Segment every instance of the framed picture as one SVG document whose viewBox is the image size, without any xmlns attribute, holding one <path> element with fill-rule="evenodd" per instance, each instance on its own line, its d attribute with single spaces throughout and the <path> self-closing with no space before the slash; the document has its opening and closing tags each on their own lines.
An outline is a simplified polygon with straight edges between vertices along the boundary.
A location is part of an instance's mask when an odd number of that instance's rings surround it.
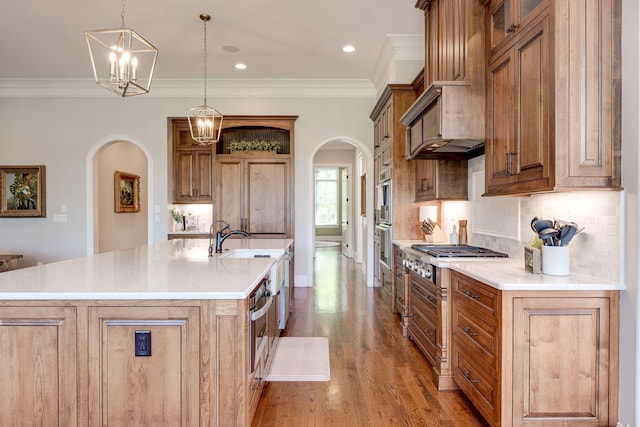
<svg viewBox="0 0 640 427">
<path fill-rule="evenodd" d="M 45 191 L 45 165 L 37 166 L 0 166 L 0 217 L 46 217 L 45 206 L 46 202 Z"/>
<path fill-rule="evenodd" d="M 115 184 L 114 188 L 115 200 L 115 213 L 125 213 L 140 212 L 140 178 L 138 175 L 117 171 L 115 173 Z"/>
</svg>

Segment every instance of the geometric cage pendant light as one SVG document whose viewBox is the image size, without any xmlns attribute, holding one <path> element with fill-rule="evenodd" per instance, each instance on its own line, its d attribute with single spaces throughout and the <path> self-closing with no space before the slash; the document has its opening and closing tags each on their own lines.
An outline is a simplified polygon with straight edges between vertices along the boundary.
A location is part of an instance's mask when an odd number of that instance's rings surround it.
<svg viewBox="0 0 640 427">
<path fill-rule="evenodd" d="M 85 36 L 89 50 L 94 73 L 94 77 L 97 84 L 123 97 L 144 94 L 149 92 L 157 59 L 158 49 L 133 30 L 125 27 L 125 0 L 121 0 L 121 27 L 116 29 L 109 29 L 86 31 Z"/>
<path fill-rule="evenodd" d="M 212 18 L 207 14 L 201 14 L 200 17 L 204 24 L 204 100 L 202 105 L 188 109 L 187 113 L 192 139 L 200 145 L 211 145 L 219 140 L 222 127 L 223 116 L 215 109 L 207 105 L 207 41 L 206 24 Z"/>
</svg>

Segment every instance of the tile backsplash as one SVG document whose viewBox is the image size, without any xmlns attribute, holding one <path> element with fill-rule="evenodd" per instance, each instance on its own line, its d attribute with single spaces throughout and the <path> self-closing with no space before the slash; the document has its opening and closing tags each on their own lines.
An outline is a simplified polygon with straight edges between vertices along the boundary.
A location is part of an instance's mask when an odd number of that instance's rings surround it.
<svg viewBox="0 0 640 427">
<path fill-rule="evenodd" d="M 479 195 L 474 194 L 473 175 L 484 168 L 484 156 L 470 160 L 469 176 L 470 202 L 443 202 L 442 207 L 443 230 L 447 236 L 459 219 L 469 219 L 468 235 L 470 244 L 508 253 L 510 257 L 519 258 L 523 257 L 523 245 L 536 237 L 529 225 L 534 215 L 541 218 L 560 219 L 576 223 L 585 230 L 576 235 L 569 245 L 572 272 L 578 272 L 617 282 L 621 280 L 622 257 L 622 235 L 624 192 L 604 191 L 583 191 L 535 194 L 528 197 L 500 197 L 482 198 L 482 203 L 487 200 L 495 200 L 500 209 L 495 210 L 473 210 L 481 202 L 474 202 Z M 493 233 L 490 228 L 482 227 L 479 233 L 471 220 L 479 211 L 484 215 L 492 215 L 491 221 L 483 221 L 487 218 L 477 217 L 478 222 L 501 224 Z M 504 206 L 497 202 L 504 199 Z M 503 230 L 512 230 L 505 234 Z"/>
<path fill-rule="evenodd" d="M 196 220 L 198 231 L 203 231 L 208 232 L 212 222 L 212 205 L 208 204 L 168 204 L 168 210 L 173 209 L 185 215 L 193 216 Z M 169 227 L 169 231 L 174 231 L 173 222 L 170 215 L 168 217 Z"/>
</svg>

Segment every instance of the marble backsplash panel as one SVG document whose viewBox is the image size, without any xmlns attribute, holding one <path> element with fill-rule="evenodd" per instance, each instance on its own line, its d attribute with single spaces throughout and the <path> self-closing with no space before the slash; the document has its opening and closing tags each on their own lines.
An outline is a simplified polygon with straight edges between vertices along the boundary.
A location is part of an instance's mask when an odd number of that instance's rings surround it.
<svg viewBox="0 0 640 427">
<path fill-rule="evenodd" d="M 443 202 L 442 207 L 443 231 L 448 235 L 459 219 L 469 219 L 468 236 L 470 244 L 508 253 L 510 257 L 519 258 L 523 257 L 523 245 L 536 237 L 530 226 L 531 219 L 535 216 L 542 218 L 559 219 L 575 222 L 585 230 L 576 235 L 570 244 L 571 272 L 578 272 L 609 280 L 620 281 L 623 265 L 622 258 L 623 254 L 624 192 L 602 191 L 581 191 L 558 193 L 535 194 L 528 197 L 495 197 L 478 199 L 477 190 L 474 186 L 473 177 L 475 172 L 482 171 L 484 166 L 484 156 L 470 160 L 469 177 L 470 202 Z M 489 226 L 476 227 L 471 223 L 475 215 L 477 221 Z M 491 224 L 499 224 L 494 233 L 491 229 Z M 491 215 L 490 221 L 477 215 Z M 485 208 L 488 204 L 498 207 L 493 210 Z M 486 203 L 487 199 L 495 202 Z M 504 230 L 510 230 L 505 235 Z"/>
</svg>

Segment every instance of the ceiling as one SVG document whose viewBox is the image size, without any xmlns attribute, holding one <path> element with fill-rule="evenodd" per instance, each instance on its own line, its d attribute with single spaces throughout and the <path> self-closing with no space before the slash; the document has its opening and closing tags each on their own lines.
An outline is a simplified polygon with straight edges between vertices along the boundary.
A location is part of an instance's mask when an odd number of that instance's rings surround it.
<svg viewBox="0 0 640 427">
<path fill-rule="evenodd" d="M 415 7 L 415 0 L 188 0 L 129 0 L 126 5 L 125 26 L 135 30 L 160 50 L 154 79 L 203 79 L 203 24 L 199 17 L 200 13 L 209 13 L 213 18 L 207 25 L 208 79 L 371 79 L 387 34 L 422 34 L 424 29 L 423 13 Z M 66 0 L 62 2 L 47 0 L 4 1 L 0 19 L 0 79 L 89 79 L 93 77 L 84 31 L 121 27 L 121 2 L 116 0 Z M 351 54 L 342 53 L 342 46 L 352 43 L 357 49 Z M 222 46 L 236 46 L 240 50 L 235 53 L 224 51 Z M 244 62 L 248 68 L 241 71 L 234 68 L 236 62 Z"/>
</svg>

